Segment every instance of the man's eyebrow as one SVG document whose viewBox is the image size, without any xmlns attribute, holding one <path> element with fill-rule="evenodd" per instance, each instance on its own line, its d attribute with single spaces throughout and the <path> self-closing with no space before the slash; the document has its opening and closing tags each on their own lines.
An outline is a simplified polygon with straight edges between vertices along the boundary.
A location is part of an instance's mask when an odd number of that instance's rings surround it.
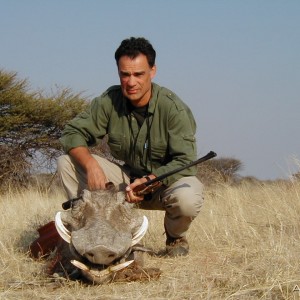
<svg viewBox="0 0 300 300">
<path fill-rule="evenodd" d="M 138 71 L 131 73 L 133 72 L 124 71 L 120 70 L 119 72 L 123 75 L 141 75 L 145 74 L 145 71 Z"/>
</svg>

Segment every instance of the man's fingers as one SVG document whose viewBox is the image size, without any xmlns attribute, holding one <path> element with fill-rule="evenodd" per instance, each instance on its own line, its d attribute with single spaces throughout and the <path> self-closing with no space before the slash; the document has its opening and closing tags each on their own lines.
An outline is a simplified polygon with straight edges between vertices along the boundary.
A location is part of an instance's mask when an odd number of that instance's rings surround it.
<svg viewBox="0 0 300 300">
<path fill-rule="evenodd" d="M 93 191 L 101 189 L 102 190 L 106 189 L 106 184 L 103 180 L 103 182 L 100 182 L 92 181 L 88 183 L 89 190 Z"/>
<path fill-rule="evenodd" d="M 139 202 L 143 200 L 143 197 L 138 197 L 135 195 L 134 194 L 129 186 L 127 187 L 126 188 L 126 201 L 131 203 L 135 203 Z"/>
</svg>

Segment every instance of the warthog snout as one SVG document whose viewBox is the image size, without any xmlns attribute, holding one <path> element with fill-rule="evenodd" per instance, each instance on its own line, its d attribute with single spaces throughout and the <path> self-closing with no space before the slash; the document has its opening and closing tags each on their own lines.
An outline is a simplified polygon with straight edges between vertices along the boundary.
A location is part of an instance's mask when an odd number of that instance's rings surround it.
<svg viewBox="0 0 300 300">
<path fill-rule="evenodd" d="M 71 247 L 75 249 L 78 254 L 94 264 L 109 265 L 124 256 L 131 248 L 135 244 L 142 238 L 146 231 L 148 226 L 147 218 L 140 216 L 132 204 L 125 201 L 125 196 L 123 192 L 117 192 L 114 190 L 103 190 L 91 192 L 85 190 L 82 199 L 73 203 L 72 208 L 66 211 L 58 213 L 56 217 L 56 226 L 58 231 L 65 241 L 71 244 Z"/>
<path fill-rule="evenodd" d="M 117 230 L 110 223 L 105 220 L 100 220 L 93 218 L 86 221 L 86 226 L 78 230 L 73 231 L 71 234 L 71 242 L 78 253 L 82 256 L 86 258 L 91 262 L 95 264 L 101 264 L 108 265 L 118 258 L 123 256 L 128 250 L 131 246 L 132 235 L 131 232 L 121 231 Z"/>
<path fill-rule="evenodd" d="M 118 254 L 117 254 L 111 250 L 103 246 L 98 246 L 96 247 L 90 251 L 84 253 L 84 257 L 85 257 L 91 262 L 99 264 L 100 263 L 107 265 L 114 261 L 118 256 Z"/>
</svg>

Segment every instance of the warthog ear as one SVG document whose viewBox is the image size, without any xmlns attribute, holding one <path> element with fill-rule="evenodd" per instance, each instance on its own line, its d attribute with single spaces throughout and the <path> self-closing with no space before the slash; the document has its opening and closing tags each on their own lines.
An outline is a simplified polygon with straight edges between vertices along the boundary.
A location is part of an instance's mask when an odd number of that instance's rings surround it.
<svg viewBox="0 0 300 300">
<path fill-rule="evenodd" d="M 107 190 L 112 190 L 116 187 L 115 186 L 112 182 L 107 182 L 106 185 L 105 184 Z"/>
</svg>

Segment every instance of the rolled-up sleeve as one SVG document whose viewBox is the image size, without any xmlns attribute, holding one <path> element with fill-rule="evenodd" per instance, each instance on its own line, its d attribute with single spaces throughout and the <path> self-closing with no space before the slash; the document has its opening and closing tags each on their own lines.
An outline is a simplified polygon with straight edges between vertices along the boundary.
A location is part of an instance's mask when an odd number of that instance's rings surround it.
<svg viewBox="0 0 300 300">
<path fill-rule="evenodd" d="M 105 100 L 100 97 L 94 99 L 90 105 L 87 110 L 81 113 L 67 124 L 64 129 L 60 141 L 64 150 L 67 154 L 72 148 L 75 148 L 81 146 L 86 147 L 96 145 L 106 133 L 107 120 L 103 120 L 107 117 L 107 114 L 101 112 L 105 109 Z"/>
</svg>

